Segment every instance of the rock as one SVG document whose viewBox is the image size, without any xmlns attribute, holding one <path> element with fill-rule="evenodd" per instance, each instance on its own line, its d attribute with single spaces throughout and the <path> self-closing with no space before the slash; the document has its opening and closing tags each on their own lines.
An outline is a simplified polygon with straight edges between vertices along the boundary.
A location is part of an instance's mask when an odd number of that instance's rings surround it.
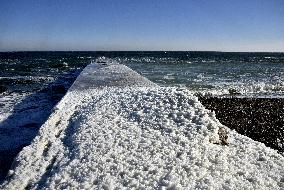
<svg viewBox="0 0 284 190">
<path fill-rule="evenodd" d="M 220 127 L 218 131 L 219 138 L 220 142 L 218 142 L 222 145 L 228 145 L 229 144 L 227 140 L 228 140 L 227 130 L 226 132 L 225 128 L 221 127 Z"/>
</svg>

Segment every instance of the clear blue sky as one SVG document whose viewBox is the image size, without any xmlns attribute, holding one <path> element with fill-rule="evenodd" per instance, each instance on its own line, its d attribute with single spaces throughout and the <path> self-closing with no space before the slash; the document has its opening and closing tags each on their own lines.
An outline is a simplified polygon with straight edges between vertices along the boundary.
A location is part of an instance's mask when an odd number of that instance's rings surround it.
<svg viewBox="0 0 284 190">
<path fill-rule="evenodd" d="M 204 50 L 227 51 L 279 51 L 284 52 L 284 0 L 0 0 L 0 51 L 39 50 Z"/>
</svg>

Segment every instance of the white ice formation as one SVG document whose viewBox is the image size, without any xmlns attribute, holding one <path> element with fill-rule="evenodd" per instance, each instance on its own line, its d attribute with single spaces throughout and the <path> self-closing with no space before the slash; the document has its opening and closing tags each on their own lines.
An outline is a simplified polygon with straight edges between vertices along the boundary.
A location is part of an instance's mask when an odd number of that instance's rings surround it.
<svg viewBox="0 0 284 190">
<path fill-rule="evenodd" d="M 233 131 L 222 125 L 215 117 L 214 113 L 206 110 L 192 93 L 186 89 L 174 88 L 161 88 L 151 82 L 125 66 L 112 63 L 91 63 L 81 74 L 65 96 L 56 107 L 53 113 L 42 127 L 39 133 L 30 146 L 25 147 L 16 158 L 6 180 L 2 185 L 2 189 L 284 189 L 284 158 L 274 150 L 267 147 L 263 144 L 252 140 Z M 220 127 L 225 128 L 228 134 L 228 145 L 221 145 L 218 132 Z"/>
</svg>

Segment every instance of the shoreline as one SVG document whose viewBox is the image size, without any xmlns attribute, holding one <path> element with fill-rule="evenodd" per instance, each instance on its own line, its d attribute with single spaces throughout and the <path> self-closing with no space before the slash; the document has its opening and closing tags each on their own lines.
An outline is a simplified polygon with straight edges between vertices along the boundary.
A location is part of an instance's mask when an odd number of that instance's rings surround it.
<svg viewBox="0 0 284 190">
<path fill-rule="evenodd" d="M 283 155 L 284 153 L 284 98 L 263 98 L 241 97 L 242 98 L 234 97 L 205 97 L 199 96 L 198 99 L 203 104 L 205 108 L 210 110 L 215 111 L 216 117 L 220 122 L 231 129 L 235 130 L 239 133 L 243 135 L 247 136 L 256 141 L 264 143 L 267 146 L 276 150 Z"/>
</svg>

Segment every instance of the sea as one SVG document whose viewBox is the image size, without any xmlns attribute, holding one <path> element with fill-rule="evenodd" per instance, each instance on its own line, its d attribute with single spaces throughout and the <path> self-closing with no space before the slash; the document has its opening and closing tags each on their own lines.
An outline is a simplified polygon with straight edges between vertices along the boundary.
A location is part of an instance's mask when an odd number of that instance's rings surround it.
<svg viewBox="0 0 284 190">
<path fill-rule="evenodd" d="M 16 155 L 21 148 L 31 143 L 32 139 L 36 136 L 40 127 L 47 119 L 52 112 L 54 107 L 64 95 L 83 69 L 92 61 L 102 57 L 110 58 L 121 64 L 126 65 L 147 78 L 161 86 L 169 86 L 187 88 L 196 95 L 224 97 L 229 96 L 263 98 L 261 97 L 280 98 L 284 98 L 284 53 L 244 53 L 214 52 L 179 51 L 175 52 L 171 51 L 137 52 L 133 51 L 129 52 L 88 52 L 70 51 L 68 52 L 0 52 L 0 170 L 0 181 L 1 179 L 1 170 L 6 170 L 5 165 L 10 166 L 11 158 Z"/>
</svg>

